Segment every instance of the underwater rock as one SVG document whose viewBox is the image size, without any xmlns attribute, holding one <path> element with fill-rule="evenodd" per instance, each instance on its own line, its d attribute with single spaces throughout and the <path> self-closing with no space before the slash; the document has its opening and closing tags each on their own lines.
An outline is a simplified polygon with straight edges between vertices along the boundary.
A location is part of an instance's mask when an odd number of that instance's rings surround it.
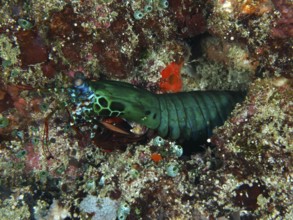
<svg viewBox="0 0 293 220">
<path fill-rule="evenodd" d="M 276 8 L 279 12 L 280 13 L 280 17 L 281 18 L 277 19 L 276 25 L 272 28 L 271 33 L 272 37 L 275 38 L 288 38 L 293 37 L 293 7 L 292 2 L 291 2 L 287 0 L 272 0 Z"/>
<path fill-rule="evenodd" d="M 90 211 L 104 211 L 106 207 L 109 213 L 124 219 L 292 219 L 292 170 L 292 68 L 292 3 L 288 0 L 148 0 L 144 1 L 100 0 L 53 0 L 49 1 L 0 1 L 0 124 L 0 216 L 6 219 L 33 219 L 60 218 L 89 219 L 96 214 Z M 86 108 L 88 99 L 82 102 L 72 94 L 74 73 L 82 70 L 86 79 L 93 81 L 119 79 L 158 94 L 163 92 L 159 82 L 167 70 L 168 90 L 176 84 L 176 91 L 212 90 L 249 90 L 246 100 L 237 106 L 223 126 L 213 130 L 214 135 L 203 144 L 191 143 L 194 152 L 187 156 L 186 146 L 160 137 L 138 124 L 114 117 L 108 118 L 93 116 L 88 122 L 77 125 L 73 123 L 73 115 L 78 115 L 76 104 Z M 84 198 L 97 198 L 84 204 Z M 89 204 L 93 209 L 81 210 Z"/>
<path fill-rule="evenodd" d="M 21 30 L 16 33 L 16 35 L 18 42 L 21 54 L 20 55 L 21 62 L 23 67 L 27 67 L 30 65 L 32 65 L 44 62 L 48 60 L 48 57 L 49 53 L 47 47 L 44 42 L 44 41 L 38 33 L 36 29 L 31 29 L 33 30 L 25 30 L 23 31 Z"/>
<path fill-rule="evenodd" d="M 191 38 L 196 36 L 205 32 L 207 28 L 207 24 L 206 19 L 203 12 L 204 3 L 200 1 L 197 1 L 195 5 L 194 1 L 189 0 L 185 1 L 181 0 L 170 0 L 170 10 L 174 15 L 174 19 L 177 25 L 178 31 L 177 29 L 179 35 L 184 38 Z"/>
</svg>

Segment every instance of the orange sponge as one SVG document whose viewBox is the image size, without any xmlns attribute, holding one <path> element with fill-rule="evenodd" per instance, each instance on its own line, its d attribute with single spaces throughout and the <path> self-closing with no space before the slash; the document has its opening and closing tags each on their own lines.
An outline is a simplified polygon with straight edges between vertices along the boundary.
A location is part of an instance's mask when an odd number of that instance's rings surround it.
<svg viewBox="0 0 293 220">
<path fill-rule="evenodd" d="M 170 64 L 166 66 L 166 68 L 162 70 L 161 75 L 162 77 L 159 83 L 159 87 L 162 88 L 160 89 L 166 92 L 177 92 L 181 91 L 182 87 L 182 81 L 180 73 L 181 68 L 183 64 L 183 62 L 179 63 L 179 64 L 175 62 L 171 62 Z"/>
</svg>

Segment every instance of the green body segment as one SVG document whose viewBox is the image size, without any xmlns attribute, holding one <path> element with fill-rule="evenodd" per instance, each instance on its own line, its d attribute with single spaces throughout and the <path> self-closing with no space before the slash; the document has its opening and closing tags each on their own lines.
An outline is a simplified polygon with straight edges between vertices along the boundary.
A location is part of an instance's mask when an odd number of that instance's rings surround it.
<svg viewBox="0 0 293 220">
<path fill-rule="evenodd" d="M 90 82 L 89 85 L 94 92 L 95 98 L 93 105 L 93 109 L 96 114 L 100 116 L 110 116 L 121 117 L 131 121 L 133 121 L 146 126 L 151 129 L 155 129 L 159 127 L 161 115 L 160 107 L 159 102 L 157 96 L 145 90 L 137 88 L 130 84 L 122 82 L 110 81 L 99 81 L 95 82 Z"/>
<path fill-rule="evenodd" d="M 161 109 L 167 109 L 169 115 L 164 115 L 165 119 L 162 119 L 158 130 L 159 135 L 163 137 L 167 137 L 173 140 L 181 139 L 182 140 L 189 140 L 191 139 L 195 141 L 204 140 L 211 136 L 214 128 L 223 125 L 237 103 L 243 101 L 245 95 L 243 92 L 221 91 L 196 91 L 192 92 L 187 92 L 172 94 L 157 95 L 161 105 Z"/>
<path fill-rule="evenodd" d="M 215 127 L 223 125 L 225 121 L 235 107 L 236 103 L 241 102 L 244 98 L 245 94 L 241 92 L 223 91 L 203 91 L 185 92 L 173 94 L 154 94 L 142 89 L 139 89 L 130 84 L 113 81 L 99 81 L 97 82 L 91 82 L 89 85 L 94 92 L 94 96 L 93 109 L 96 114 L 100 116 L 115 116 L 124 118 L 146 126 L 151 129 L 155 129 L 160 136 L 174 140 L 192 140 L 196 141 L 201 139 L 206 139 L 212 135 L 212 132 Z"/>
</svg>

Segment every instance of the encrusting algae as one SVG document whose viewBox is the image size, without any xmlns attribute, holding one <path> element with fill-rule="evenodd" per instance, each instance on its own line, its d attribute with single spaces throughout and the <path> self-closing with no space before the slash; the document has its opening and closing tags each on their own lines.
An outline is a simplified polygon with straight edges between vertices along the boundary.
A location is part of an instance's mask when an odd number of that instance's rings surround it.
<svg viewBox="0 0 293 220">
<path fill-rule="evenodd" d="M 110 0 L 66 1 L 14 1 L 0 2 L 0 220 L 17 219 L 104 219 L 234 219 L 292 219 L 292 173 L 293 131 L 292 102 L 293 98 L 292 63 L 292 3 L 288 0 L 281 1 L 273 0 L 229 0 L 223 1 L 177 0 L 121 1 Z M 91 93 L 75 80 L 77 74 L 81 82 L 87 81 L 96 82 L 107 80 L 126 82 L 155 94 L 185 92 L 200 90 L 230 90 L 247 92 L 244 101 L 236 105 L 230 116 L 223 125 L 212 130 L 213 135 L 202 143 L 176 141 L 158 136 L 155 130 L 117 115 L 108 117 L 96 115 L 83 119 L 79 114 L 81 108 L 85 113 L 89 103 L 80 96 Z M 75 86 L 80 86 L 80 93 L 73 93 Z M 103 99 L 98 99 L 101 106 L 107 105 Z M 176 121 L 184 131 L 183 121 Z M 187 121 L 187 128 L 193 123 Z M 129 93 L 124 98 L 129 101 Z"/>
</svg>

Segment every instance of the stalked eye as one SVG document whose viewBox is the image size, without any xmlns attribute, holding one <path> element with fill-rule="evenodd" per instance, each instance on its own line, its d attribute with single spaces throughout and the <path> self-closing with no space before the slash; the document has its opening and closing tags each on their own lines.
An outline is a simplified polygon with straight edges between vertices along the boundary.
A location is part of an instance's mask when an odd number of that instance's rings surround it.
<svg viewBox="0 0 293 220">
<path fill-rule="evenodd" d="M 78 78 L 79 79 L 75 79 L 74 82 L 74 86 L 77 87 L 81 86 L 84 82 L 82 79 Z"/>
</svg>

